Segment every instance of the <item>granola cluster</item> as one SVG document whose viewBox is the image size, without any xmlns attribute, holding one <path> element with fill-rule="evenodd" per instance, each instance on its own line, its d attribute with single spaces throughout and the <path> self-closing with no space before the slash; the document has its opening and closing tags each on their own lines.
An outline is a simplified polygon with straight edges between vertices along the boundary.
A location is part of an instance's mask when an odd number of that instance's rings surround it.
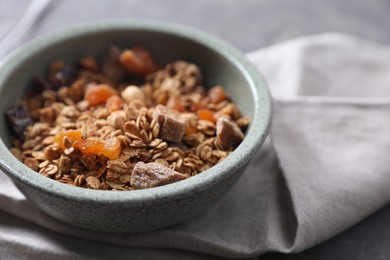
<svg viewBox="0 0 390 260">
<path fill-rule="evenodd" d="M 209 88 L 204 87 L 200 68 L 194 64 L 183 61 L 176 61 L 160 68 L 146 49 L 142 47 L 122 50 L 115 46 L 110 46 L 100 62 L 91 57 L 84 57 L 75 64 L 67 65 L 62 61 L 52 62 L 47 77 L 37 77 L 27 88 L 25 98 L 5 113 L 17 136 L 11 151 L 19 160 L 38 173 L 63 183 L 86 188 L 105 190 L 130 190 L 154 187 L 182 180 L 206 170 L 226 158 L 244 139 L 244 133 L 249 123 L 248 119 L 242 115 L 220 85 Z"/>
</svg>

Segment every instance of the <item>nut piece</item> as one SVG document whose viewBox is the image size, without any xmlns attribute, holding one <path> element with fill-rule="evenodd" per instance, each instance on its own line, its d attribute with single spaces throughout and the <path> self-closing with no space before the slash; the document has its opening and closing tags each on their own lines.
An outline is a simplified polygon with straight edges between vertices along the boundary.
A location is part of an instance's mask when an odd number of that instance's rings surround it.
<svg viewBox="0 0 390 260">
<path fill-rule="evenodd" d="M 144 94 L 139 87 L 132 85 L 129 86 L 121 92 L 121 97 L 128 103 L 129 103 L 134 100 L 139 100 L 143 103 L 145 102 L 145 98 Z"/>
<path fill-rule="evenodd" d="M 160 126 L 160 138 L 164 139 L 164 140 L 173 142 L 177 142 L 181 141 L 184 135 L 185 131 L 185 123 L 186 123 L 185 119 L 176 112 L 162 105 L 158 105 L 155 110 L 153 116 Z"/>
<path fill-rule="evenodd" d="M 233 148 L 237 147 L 243 140 L 244 139 L 244 135 L 241 130 L 236 123 L 226 116 L 221 116 L 217 121 L 216 126 L 216 130 L 217 140 L 216 140 L 219 146 L 225 150 L 226 150 L 232 147 Z"/>
<path fill-rule="evenodd" d="M 144 162 L 138 162 L 135 166 L 132 172 L 131 177 L 131 185 L 133 188 L 140 189 L 149 188 L 167 184 L 182 180 L 187 178 L 187 176 L 171 169 L 159 163 L 149 163 L 145 164 Z"/>
</svg>

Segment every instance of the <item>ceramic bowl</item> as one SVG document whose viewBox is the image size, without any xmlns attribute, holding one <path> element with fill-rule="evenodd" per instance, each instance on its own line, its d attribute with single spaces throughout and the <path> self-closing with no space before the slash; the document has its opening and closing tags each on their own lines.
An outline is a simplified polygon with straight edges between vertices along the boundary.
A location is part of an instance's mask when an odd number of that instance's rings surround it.
<svg viewBox="0 0 390 260">
<path fill-rule="evenodd" d="M 268 132 L 271 119 L 271 107 L 270 98 L 265 82 L 262 77 L 240 52 L 225 42 L 198 30 L 179 25 L 154 21 L 111 21 L 78 26 L 42 37 L 22 46 L 0 62 L 0 169 L 10 177 L 23 194 L 44 212 L 57 219 L 72 225 L 91 230 L 107 232 L 138 232 L 156 229 L 182 222 L 204 211 L 224 193 L 231 188 L 243 173 L 246 166 L 263 142 Z M 58 59 L 71 63 L 86 55 L 98 56 L 109 44 L 115 44 L 121 47 L 127 47 L 137 44 L 149 48 L 160 65 L 179 59 L 191 61 L 199 65 L 204 72 L 205 84 L 209 86 L 219 84 L 223 86 L 245 116 L 250 117 L 251 123 L 244 140 L 234 152 L 222 162 L 196 176 L 171 184 L 150 189 L 118 192 L 94 190 L 66 185 L 37 174 L 15 158 L 9 151 L 12 140 L 12 135 L 3 115 L 6 109 L 10 108 L 22 95 L 27 83 L 32 77 L 45 74 L 51 61 Z"/>
</svg>

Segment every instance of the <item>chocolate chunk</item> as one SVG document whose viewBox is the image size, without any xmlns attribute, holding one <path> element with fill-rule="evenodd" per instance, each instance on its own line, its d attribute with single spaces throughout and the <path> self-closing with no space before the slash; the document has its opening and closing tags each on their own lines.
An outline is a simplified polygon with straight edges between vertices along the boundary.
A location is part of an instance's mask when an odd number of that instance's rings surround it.
<svg viewBox="0 0 390 260">
<path fill-rule="evenodd" d="M 105 75 L 109 78 L 115 82 L 119 82 L 123 80 L 126 76 L 127 73 L 120 63 L 119 58 L 121 54 L 121 50 L 116 46 L 112 45 L 107 50 L 103 58 L 102 65 L 102 70 Z"/>
<path fill-rule="evenodd" d="M 154 112 L 154 117 L 160 126 L 160 138 L 167 141 L 176 142 L 180 142 L 184 136 L 185 130 L 185 119 L 176 112 L 162 105 L 158 105 Z"/>
<path fill-rule="evenodd" d="M 11 126 L 14 131 L 20 139 L 24 139 L 24 133 L 27 127 L 33 123 L 33 121 L 30 116 L 29 116 L 23 103 L 19 102 L 13 107 L 9 109 L 5 112 L 6 117 L 10 123 Z"/>
<path fill-rule="evenodd" d="M 133 188 L 140 189 L 149 188 L 163 185 L 179 181 L 187 178 L 187 176 L 171 169 L 163 165 L 158 163 L 153 163 L 155 162 L 145 164 L 144 162 L 138 162 L 135 166 L 133 170 L 131 175 L 131 179 L 130 183 Z"/>
<path fill-rule="evenodd" d="M 244 139 L 244 135 L 241 130 L 236 123 L 226 116 L 222 116 L 217 120 L 216 127 L 217 141 L 220 147 L 226 150 L 230 148 L 234 148 L 238 146 L 243 140 Z"/>
</svg>

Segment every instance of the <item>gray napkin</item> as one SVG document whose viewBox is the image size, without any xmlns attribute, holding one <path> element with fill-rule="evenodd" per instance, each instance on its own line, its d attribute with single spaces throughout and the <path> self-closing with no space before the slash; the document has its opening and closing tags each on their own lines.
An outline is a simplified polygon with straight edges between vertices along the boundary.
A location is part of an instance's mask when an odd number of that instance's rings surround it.
<svg viewBox="0 0 390 260">
<path fill-rule="evenodd" d="M 273 143 L 287 184 L 295 221 L 295 232 L 292 247 L 286 250 L 299 251 L 321 242 L 347 228 L 386 204 L 390 198 L 390 167 L 387 157 L 390 153 L 390 87 L 390 47 L 341 34 L 331 33 L 294 40 L 253 53 L 248 56 L 265 75 L 267 79 L 274 96 L 274 120 L 272 130 Z"/>
<path fill-rule="evenodd" d="M 89 258 L 150 258 L 158 254 L 158 259 L 172 259 L 243 258 L 254 257 L 269 251 L 288 252 L 298 252 L 321 242 L 346 229 L 387 203 L 390 198 L 390 185 L 388 156 L 390 148 L 390 90 L 387 86 L 390 79 L 390 47 L 341 34 L 332 33 L 293 40 L 248 54 L 249 58 L 266 77 L 274 98 L 274 116 L 271 136 L 262 147 L 238 183 L 215 204 L 206 211 L 185 223 L 155 231 L 136 234 L 104 234 L 78 229 L 58 221 L 44 214 L 22 195 L 5 174 L 0 173 L 0 258 L 21 257 L 27 255 L 32 258 L 82 259 Z"/>
</svg>

